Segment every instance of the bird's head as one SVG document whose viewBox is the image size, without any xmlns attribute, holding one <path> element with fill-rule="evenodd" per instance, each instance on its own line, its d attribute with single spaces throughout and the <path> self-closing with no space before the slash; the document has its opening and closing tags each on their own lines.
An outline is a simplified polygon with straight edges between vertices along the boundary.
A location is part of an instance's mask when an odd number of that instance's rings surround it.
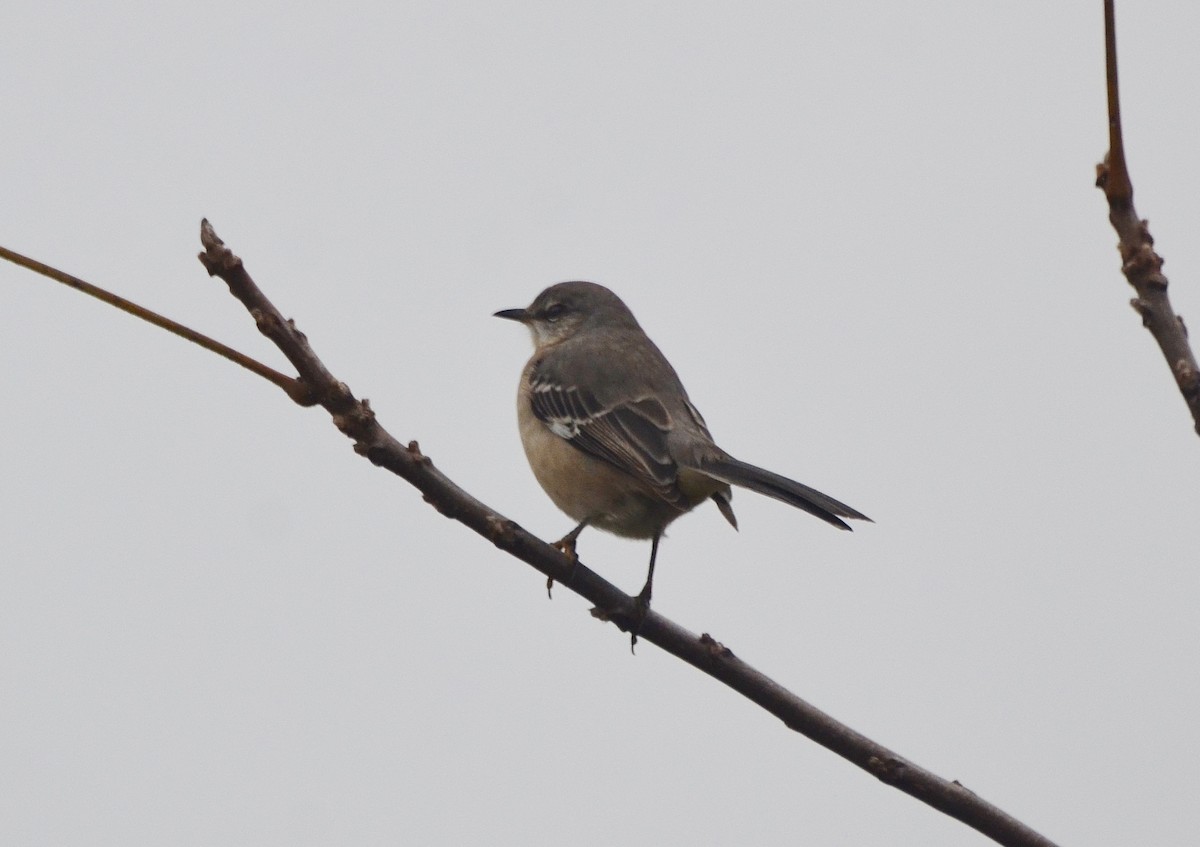
<svg viewBox="0 0 1200 847">
<path fill-rule="evenodd" d="M 541 292 L 528 307 L 498 311 L 494 316 L 521 322 L 530 329 L 536 347 L 559 343 L 573 336 L 586 327 L 637 327 L 637 323 L 629 309 L 612 291 L 595 283 L 580 281 L 557 283 Z"/>
</svg>

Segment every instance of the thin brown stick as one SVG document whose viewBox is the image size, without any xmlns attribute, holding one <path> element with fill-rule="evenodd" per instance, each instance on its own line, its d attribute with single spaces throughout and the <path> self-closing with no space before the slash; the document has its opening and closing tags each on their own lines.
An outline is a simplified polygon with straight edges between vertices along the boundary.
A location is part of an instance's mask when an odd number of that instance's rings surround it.
<svg viewBox="0 0 1200 847">
<path fill-rule="evenodd" d="M 259 329 L 284 353 L 318 402 L 332 415 L 335 425 L 354 442 L 355 451 L 413 484 L 439 512 L 464 524 L 488 540 L 596 605 L 599 617 L 612 621 L 625 632 L 635 619 L 634 600 L 585 566 L 534 536 L 469 494 L 440 472 L 414 441 L 404 446 L 379 425 L 367 402 L 357 400 L 348 387 L 329 372 L 291 320 L 286 320 L 252 280 L 241 261 L 222 242 L 206 220 L 201 225 L 201 241 L 206 250 L 198 256 L 211 275 L 219 276 L 255 319 Z M 1053 847 L 1052 842 L 959 784 L 942 779 L 830 717 L 736 657 L 731 651 L 705 633 L 699 637 L 652 610 L 639 625 L 639 638 L 658 646 L 722 682 L 781 719 L 790 728 L 846 758 L 884 782 L 967 824 L 999 843 L 1013 847 Z"/>
<path fill-rule="evenodd" d="M 1139 218 L 1133 204 L 1133 188 L 1126 161 L 1119 107 L 1114 0 L 1105 0 L 1105 32 L 1107 92 L 1109 127 L 1109 151 L 1097 169 L 1096 185 L 1104 191 L 1110 209 L 1109 220 L 1118 234 L 1123 273 L 1138 295 L 1130 301 L 1159 345 L 1192 416 L 1196 431 L 1200 434 L 1200 369 L 1188 341 L 1186 328 L 1181 318 L 1175 314 L 1167 293 L 1168 281 L 1162 271 L 1163 259 L 1153 249 L 1154 240 L 1149 231 L 1147 221 Z"/>
<path fill-rule="evenodd" d="M 0 257 L 111 305 L 118 309 L 166 330 L 221 356 L 277 385 L 301 405 L 313 405 L 314 401 L 307 397 L 296 379 L 287 376 L 213 339 L 135 303 L 67 273 L 16 252 L 0 246 Z"/>
</svg>

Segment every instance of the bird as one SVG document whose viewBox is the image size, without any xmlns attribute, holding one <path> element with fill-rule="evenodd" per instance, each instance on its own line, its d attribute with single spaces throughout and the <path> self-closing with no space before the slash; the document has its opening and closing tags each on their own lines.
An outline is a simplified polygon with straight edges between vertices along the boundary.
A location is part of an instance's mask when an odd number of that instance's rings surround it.
<svg viewBox="0 0 1200 847">
<path fill-rule="evenodd" d="M 493 316 L 525 324 L 531 334 L 535 350 L 521 373 L 517 401 L 519 430 L 526 457 L 537 480 L 555 505 L 577 525 L 554 545 L 575 559 L 575 539 L 589 526 L 625 537 L 652 541 L 645 585 L 634 600 L 642 619 L 649 610 L 659 542 L 669 524 L 710 499 L 735 530 L 738 524 L 732 508 L 732 486 L 746 488 L 796 507 L 842 530 L 851 530 L 846 520 L 872 521 L 866 515 L 815 489 L 768 470 L 737 459 L 716 445 L 701 412 L 692 404 L 674 368 L 643 330 L 625 303 L 608 288 L 590 281 L 555 283 L 541 292 L 528 307 L 500 310 Z M 754 404 L 754 414 L 764 413 L 761 403 Z"/>
</svg>

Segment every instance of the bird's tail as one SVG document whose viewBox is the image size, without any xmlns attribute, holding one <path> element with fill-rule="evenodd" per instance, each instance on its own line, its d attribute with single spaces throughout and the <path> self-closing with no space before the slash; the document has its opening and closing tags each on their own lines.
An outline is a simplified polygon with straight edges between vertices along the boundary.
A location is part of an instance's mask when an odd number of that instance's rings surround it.
<svg viewBox="0 0 1200 847">
<path fill-rule="evenodd" d="M 871 521 L 868 517 L 846 505 L 812 488 L 780 475 L 727 456 L 705 458 L 697 469 L 714 478 L 730 484 L 746 488 L 779 500 L 809 513 L 833 525 L 846 530 L 852 529 L 841 518 Z"/>
</svg>

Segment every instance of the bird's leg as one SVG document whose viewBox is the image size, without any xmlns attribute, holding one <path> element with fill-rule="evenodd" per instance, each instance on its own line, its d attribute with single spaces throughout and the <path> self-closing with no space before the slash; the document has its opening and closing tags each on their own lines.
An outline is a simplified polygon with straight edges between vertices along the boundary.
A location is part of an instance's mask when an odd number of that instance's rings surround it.
<svg viewBox="0 0 1200 847">
<path fill-rule="evenodd" d="M 576 540 L 584 528 L 588 526 L 590 522 L 590 517 L 582 521 L 565 536 L 552 544 L 555 547 L 566 554 L 573 559 L 577 559 L 575 552 Z"/>
<path fill-rule="evenodd" d="M 550 545 L 558 549 L 569 557 L 573 565 L 579 561 L 576 552 L 576 541 L 579 535 L 582 531 L 589 523 L 591 519 L 584 519 L 572 530 L 567 535 Z M 548 596 L 552 598 L 552 589 L 554 582 L 553 577 L 548 577 L 546 585 Z"/>
<path fill-rule="evenodd" d="M 640 592 L 635 598 L 635 604 L 645 611 L 649 611 L 652 589 L 652 585 L 660 534 L 656 534 L 653 538 L 646 582 Z"/>
<path fill-rule="evenodd" d="M 634 599 L 634 619 L 631 629 L 631 653 L 637 643 L 640 627 L 650 609 L 652 586 L 657 553 L 661 532 L 654 535 L 652 542 L 651 553 L 646 582 L 640 592 Z"/>
</svg>

